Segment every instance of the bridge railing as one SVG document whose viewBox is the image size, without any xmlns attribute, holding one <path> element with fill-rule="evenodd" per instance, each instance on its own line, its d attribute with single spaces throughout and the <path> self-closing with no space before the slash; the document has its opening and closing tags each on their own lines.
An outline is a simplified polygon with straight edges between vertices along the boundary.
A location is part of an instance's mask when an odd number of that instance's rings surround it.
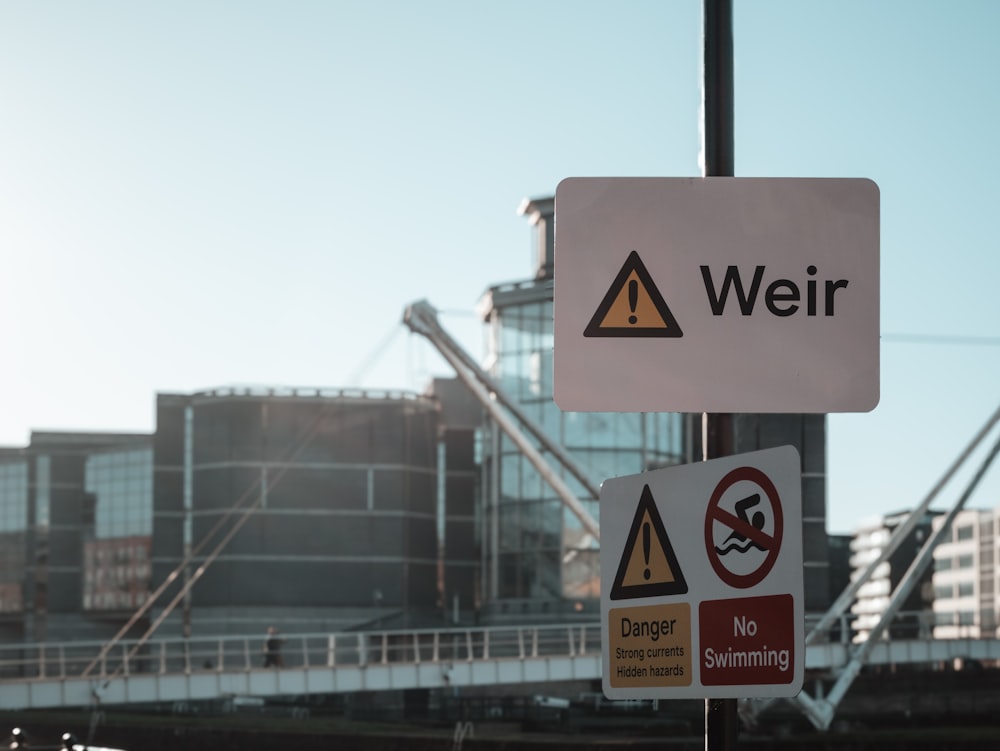
<svg viewBox="0 0 1000 751">
<path fill-rule="evenodd" d="M 451 663 L 489 659 L 521 659 L 551 656 L 595 655 L 601 653 L 600 626 L 597 622 L 555 625 L 291 634 L 284 635 L 281 652 L 282 666 L 291 669 L 429 662 Z M 79 677 L 91 666 L 88 676 L 96 679 L 137 674 L 185 674 L 210 671 L 235 672 L 265 669 L 264 634 L 253 635 L 155 639 L 140 645 L 134 640 L 124 640 L 115 645 L 91 667 L 104 648 L 102 641 L 0 645 L 0 680 L 55 680 Z M 899 613 L 884 639 L 996 638 L 996 625 L 963 618 L 961 628 L 948 626 L 953 620 L 928 611 Z M 865 637 L 858 614 L 846 613 L 823 641 L 849 644 Z"/>
<path fill-rule="evenodd" d="M 281 667 L 298 669 L 397 663 L 441 662 L 445 663 L 494 659 L 523 659 L 558 655 L 569 656 L 601 653 L 600 625 L 586 624 L 460 629 L 290 634 L 282 636 Z M 140 645 L 136 640 L 123 640 L 106 652 L 87 674 L 95 680 L 137 674 L 178 674 L 210 671 L 237 672 L 266 669 L 263 635 L 156 639 Z M 88 642 L 0 645 L 0 680 L 42 680 L 80 677 L 102 652 L 105 643 Z"/>
<path fill-rule="evenodd" d="M 997 639 L 1000 633 L 995 615 L 990 611 L 936 611 L 926 609 L 896 612 L 880 641 L 951 639 Z M 881 610 L 866 610 L 862 612 L 849 612 L 842 614 L 816 643 L 835 642 L 856 644 L 865 640 L 881 616 Z M 805 627 L 807 633 L 820 620 L 819 616 L 806 615 Z"/>
</svg>

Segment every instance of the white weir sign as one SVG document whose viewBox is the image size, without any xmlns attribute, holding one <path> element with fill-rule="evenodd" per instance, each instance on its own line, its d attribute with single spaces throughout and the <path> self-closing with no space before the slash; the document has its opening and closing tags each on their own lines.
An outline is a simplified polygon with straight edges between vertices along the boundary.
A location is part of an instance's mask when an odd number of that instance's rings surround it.
<svg viewBox="0 0 1000 751">
<path fill-rule="evenodd" d="M 808 412 L 869 412 L 879 401 L 879 190 L 867 179 L 719 178 L 567 178 L 557 186 L 554 270 L 554 397 L 560 408 L 571 411 Z"/>
</svg>

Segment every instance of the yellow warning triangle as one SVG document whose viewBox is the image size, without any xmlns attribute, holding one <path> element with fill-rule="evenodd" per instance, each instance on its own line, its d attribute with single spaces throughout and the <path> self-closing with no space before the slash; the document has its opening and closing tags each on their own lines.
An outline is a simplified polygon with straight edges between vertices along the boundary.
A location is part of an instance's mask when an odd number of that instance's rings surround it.
<svg viewBox="0 0 1000 751">
<path fill-rule="evenodd" d="M 612 600 L 641 598 L 667 595 L 686 594 L 688 588 L 648 485 L 645 485 L 642 492 L 624 548 L 615 579 L 609 596 Z"/>
<path fill-rule="evenodd" d="M 632 250 L 583 333 L 587 337 L 682 337 L 683 333 L 636 251 Z"/>
</svg>

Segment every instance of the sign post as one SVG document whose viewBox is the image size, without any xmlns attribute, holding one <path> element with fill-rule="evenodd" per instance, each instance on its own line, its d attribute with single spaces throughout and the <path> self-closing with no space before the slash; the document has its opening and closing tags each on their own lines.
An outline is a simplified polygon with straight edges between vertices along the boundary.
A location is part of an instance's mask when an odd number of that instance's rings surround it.
<svg viewBox="0 0 1000 751">
<path fill-rule="evenodd" d="M 704 176 L 731 176 L 735 174 L 733 29 L 732 24 L 732 0 L 704 0 L 703 18 L 703 140 Z M 735 749 L 738 732 L 738 708 L 735 698 L 721 700 L 705 698 L 705 751 L 728 751 Z M 702 422 L 703 460 L 731 454 L 734 443 L 733 419 L 731 413 L 712 416 L 705 411 Z"/>
<path fill-rule="evenodd" d="M 602 637 L 605 648 L 604 691 L 610 698 L 703 697 L 706 701 L 706 750 L 735 749 L 738 726 L 735 697 L 789 697 L 800 691 L 804 664 L 800 463 L 794 447 L 734 456 L 733 413 L 870 412 L 879 401 L 879 191 L 875 183 L 865 179 L 734 178 L 732 0 L 704 0 L 703 178 L 567 178 L 556 189 L 553 388 L 555 402 L 566 411 L 702 412 L 703 463 L 605 481 L 601 494 Z"/>
</svg>

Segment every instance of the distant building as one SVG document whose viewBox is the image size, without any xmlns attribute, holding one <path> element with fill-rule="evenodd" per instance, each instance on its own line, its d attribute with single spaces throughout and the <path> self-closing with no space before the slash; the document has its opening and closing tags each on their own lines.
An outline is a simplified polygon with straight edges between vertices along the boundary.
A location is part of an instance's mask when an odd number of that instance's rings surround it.
<svg viewBox="0 0 1000 751">
<path fill-rule="evenodd" d="M 24 610 L 24 587 L 27 573 L 28 499 L 28 471 L 29 459 L 24 449 L 0 449 L 0 639 L 20 638 L 22 629 L 22 617 Z"/>
<path fill-rule="evenodd" d="M 887 560 L 876 567 L 868 581 L 860 587 L 851 611 L 853 617 L 851 625 L 856 642 L 866 640 L 889 606 L 893 593 L 920 549 L 931 533 L 931 525 L 938 512 L 927 512 L 912 531 Z M 873 562 L 878 559 L 896 529 L 908 519 L 910 511 L 901 511 L 867 521 L 855 531 L 851 545 L 852 582 Z M 899 614 L 892 622 L 886 635 L 893 638 L 930 638 L 929 616 L 933 599 L 931 580 L 933 571 L 929 565 L 917 584 L 899 608 Z"/>
<path fill-rule="evenodd" d="M 155 461 L 153 587 L 176 571 L 182 574 L 163 595 L 163 604 L 175 598 L 186 578 L 205 563 L 204 574 L 170 616 L 166 629 L 197 633 L 248 632 L 273 624 L 282 630 L 332 630 L 365 627 L 414 627 L 440 622 L 444 582 L 471 601 L 475 555 L 471 541 L 458 539 L 458 529 L 470 534 L 474 500 L 473 431 L 448 431 L 437 399 L 404 392 L 261 388 L 158 395 Z M 449 530 L 454 561 L 445 567 L 438 547 L 440 510 L 442 527 Z M 224 538 L 231 529 L 238 529 L 226 543 Z M 466 576 L 454 573 L 464 563 Z"/>
<path fill-rule="evenodd" d="M 946 538 L 934 549 L 933 588 L 934 638 L 997 638 L 1000 619 L 1000 580 L 997 567 L 1000 544 L 1000 507 L 988 510 L 963 510 L 956 515 Z M 938 530 L 945 520 L 942 516 L 934 520 L 934 529 Z"/>
<path fill-rule="evenodd" d="M 479 476 L 476 451 L 480 410 L 463 387 L 451 379 L 436 379 L 426 394 L 305 389 L 222 389 L 192 394 L 158 394 L 155 434 L 33 432 L 28 447 L 0 449 L 0 642 L 109 639 L 173 573 L 179 575 L 130 633 L 142 634 L 155 616 L 166 615 L 160 634 L 252 633 L 272 624 L 290 631 L 440 625 L 455 603 L 469 609 L 477 597 L 480 561 L 476 504 Z M 168 615 L 163 612 L 202 563 L 206 572 Z"/>
<path fill-rule="evenodd" d="M 13 639 L 42 640 L 101 638 L 109 633 L 107 615 L 130 614 L 149 590 L 149 565 L 138 560 L 149 548 L 152 531 L 152 438 L 145 434 L 48 432 L 35 431 L 27 447 L 0 451 L 0 536 L 4 540 L 0 557 L 0 632 Z"/>
</svg>

